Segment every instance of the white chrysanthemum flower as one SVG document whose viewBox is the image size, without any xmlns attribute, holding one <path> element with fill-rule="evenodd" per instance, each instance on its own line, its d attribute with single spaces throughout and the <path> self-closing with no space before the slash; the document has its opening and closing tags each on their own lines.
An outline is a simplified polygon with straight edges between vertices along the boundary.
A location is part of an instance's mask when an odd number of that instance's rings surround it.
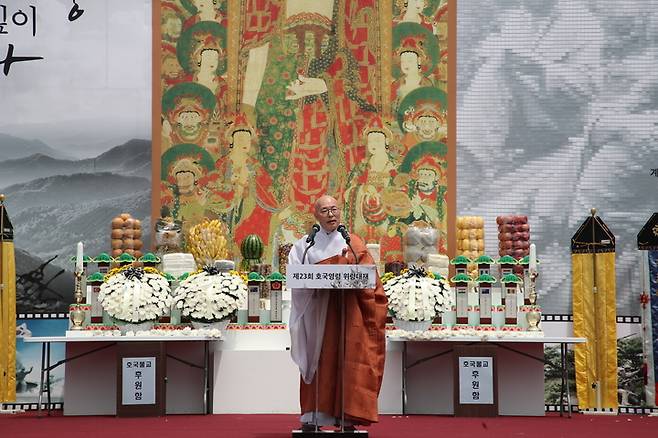
<svg viewBox="0 0 658 438">
<path fill-rule="evenodd" d="M 246 284 L 241 277 L 226 273 L 213 274 L 204 271 L 190 276 L 184 280 L 176 291 L 174 298 L 177 308 L 181 309 L 182 315 L 210 322 L 220 320 L 229 316 L 239 308 L 242 304 L 246 302 L 248 290 Z"/>
<path fill-rule="evenodd" d="M 410 270 L 401 275 L 390 280 L 384 284 L 384 290 L 388 298 L 390 311 L 396 319 L 411 321 L 432 321 L 437 314 L 450 309 L 453 303 L 447 282 L 420 275 L 416 272 Z"/>
<path fill-rule="evenodd" d="M 117 272 L 101 285 L 99 296 L 99 302 L 109 315 L 117 319 L 130 322 L 142 322 L 156 319 L 163 315 L 172 302 L 169 285 L 166 279 L 158 274 L 146 272 L 138 268 Z"/>
</svg>

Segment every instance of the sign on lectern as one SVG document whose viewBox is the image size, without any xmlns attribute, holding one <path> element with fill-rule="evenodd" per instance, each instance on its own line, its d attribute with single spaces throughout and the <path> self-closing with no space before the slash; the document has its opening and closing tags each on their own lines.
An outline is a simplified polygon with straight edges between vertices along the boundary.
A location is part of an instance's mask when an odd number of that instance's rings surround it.
<svg viewBox="0 0 658 438">
<path fill-rule="evenodd" d="M 375 288 L 377 274 L 375 265 L 327 264 L 290 264 L 286 266 L 286 287 L 289 289 L 354 289 Z"/>
</svg>

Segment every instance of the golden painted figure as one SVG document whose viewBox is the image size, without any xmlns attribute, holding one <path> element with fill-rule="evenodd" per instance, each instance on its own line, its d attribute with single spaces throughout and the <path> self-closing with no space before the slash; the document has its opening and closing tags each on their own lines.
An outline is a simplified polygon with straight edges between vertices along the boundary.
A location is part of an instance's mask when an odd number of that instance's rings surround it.
<svg viewBox="0 0 658 438">
<path fill-rule="evenodd" d="M 290 0 L 267 2 L 248 2 L 241 43 L 245 55 L 243 87 L 240 104 L 254 110 L 258 132 L 267 133 L 259 139 L 259 150 L 263 164 L 275 183 L 274 192 L 279 202 L 288 203 L 297 211 L 310 212 L 310 207 L 320 195 L 329 191 L 339 193 L 344 191 L 348 172 L 365 157 L 365 151 L 360 143 L 360 136 L 371 114 L 377 111 L 376 103 L 377 75 L 376 36 L 377 8 L 374 0 L 324 0 L 312 1 Z M 265 15 L 268 19 L 256 20 Z"/>
</svg>

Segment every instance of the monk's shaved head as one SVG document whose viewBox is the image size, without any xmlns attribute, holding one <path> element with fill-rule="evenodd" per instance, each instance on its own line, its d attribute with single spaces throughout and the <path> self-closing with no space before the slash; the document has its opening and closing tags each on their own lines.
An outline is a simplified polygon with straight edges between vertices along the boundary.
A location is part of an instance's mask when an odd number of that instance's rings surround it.
<svg viewBox="0 0 658 438">
<path fill-rule="evenodd" d="M 337 205 L 337 200 L 333 197 L 327 194 L 323 195 L 315 201 L 314 206 L 315 211 L 318 211 L 323 206 L 328 203 L 332 203 L 333 205 Z"/>
<path fill-rule="evenodd" d="M 337 205 L 337 200 L 333 197 L 329 195 L 324 195 L 317 199 L 314 205 L 314 216 L 322 228 L 327 232 L 334 232 L 340 224 L 340 210 Z"/>
</svg>

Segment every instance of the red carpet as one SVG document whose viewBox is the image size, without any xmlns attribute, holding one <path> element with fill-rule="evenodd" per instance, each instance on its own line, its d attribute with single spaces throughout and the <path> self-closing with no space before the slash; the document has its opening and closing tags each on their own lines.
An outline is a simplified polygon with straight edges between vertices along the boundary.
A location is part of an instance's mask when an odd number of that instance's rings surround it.
<svg viewBox="0 0 658 438">
<path fill-rule="evenodd" d="M 40 438 L 44 437 L 67 438 L 182 438 L 186 437 L 203 438 L 217 437 L 238 438 L 289 438 L 291 429 L 297 426 L 297 417 L 292 415 L 245 415 L 171 416 L 156 418 L 131 419 L 110 417 L 65 417 L 59 416 L 38 418 L 31 414 L 0 415 L 0 438 Z M 576 415 L 571 419 L 563 418 L 552 414 L 546 417 L 460 418 L 431 416 L 381 416 L 381 422 L 368 428 L 372 438 L 412 438 L 421 437 L 466 438 L 480 437 L 497 438 L 552 438 L 587 437 L 654 438 L 658 436 L 658 417 L 634 416 L 592 416 Z"/>
</svg>

